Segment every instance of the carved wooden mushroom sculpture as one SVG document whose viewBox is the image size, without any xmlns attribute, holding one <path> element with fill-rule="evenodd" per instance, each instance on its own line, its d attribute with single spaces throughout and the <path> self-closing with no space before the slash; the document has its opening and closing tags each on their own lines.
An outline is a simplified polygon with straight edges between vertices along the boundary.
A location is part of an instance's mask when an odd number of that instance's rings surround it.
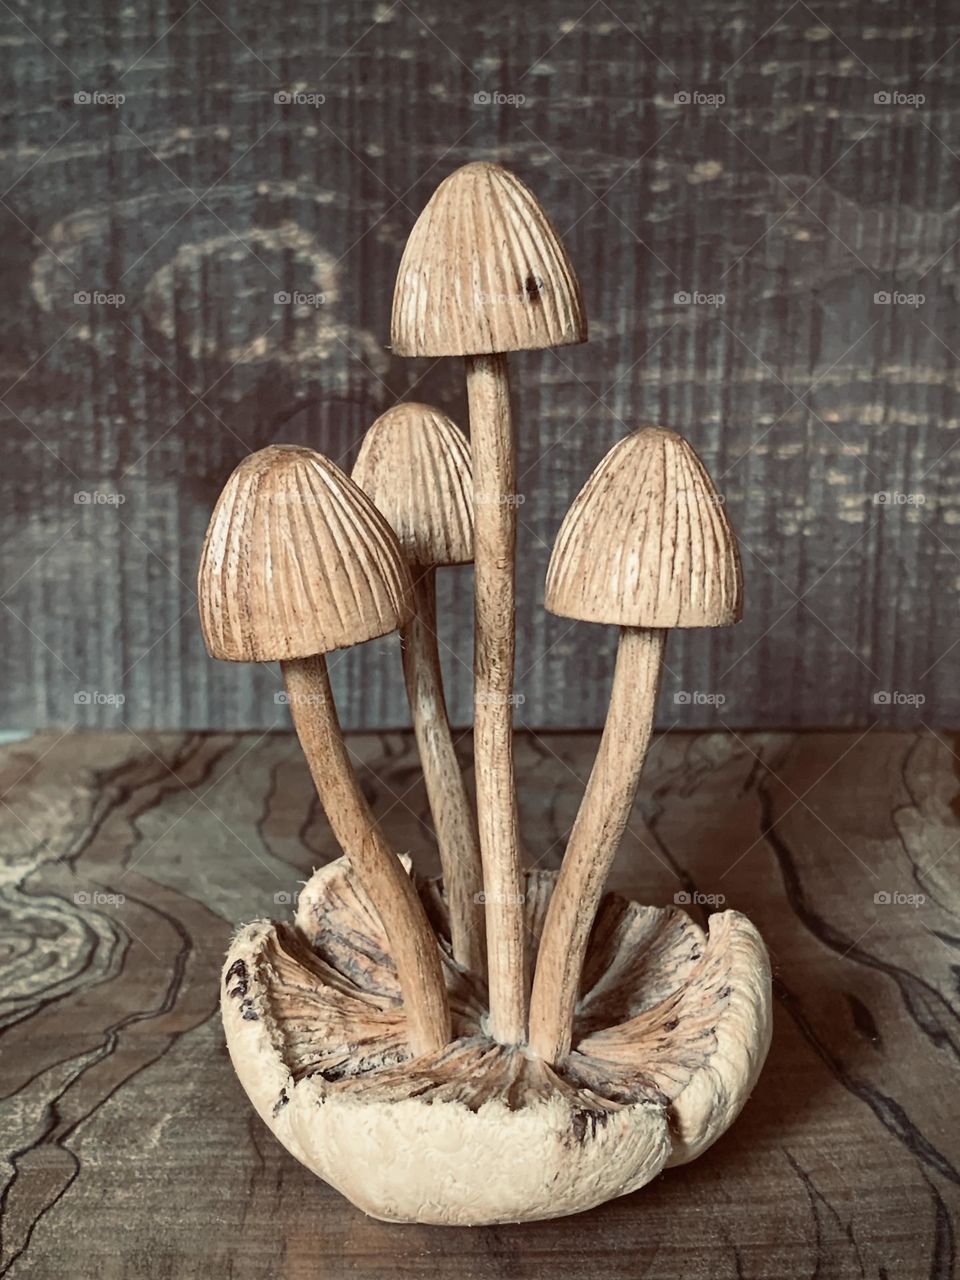
<svg viewBox="0 0 960 1280">
<path fill-rule="evenodd" d="M 564 248 L 536 198 L 519 179 L 498 165 L 481 162 L 457 170 L 439 186 L 410 233 L 398 273 L 392 312 L 392 349 L 404 356 L 465 356 L 474 477 L 476 553 L 475 759 L 479 828 L 485 885 L 491 1028 L 502 1043 L 519 1043 L 526 1037 L 524 944 L 518 828 L 513 767 L 512 712 L 515 653 L 516 454 L 505 353 L 585 341 L 586 325 L 579 285 Z"/>
<path fill-rule="evenodd" d="M 232 1062 L 258 1113 L 289 1151 L 369 1214 L 387 1220 L 463 1225 L 530 1220 L 578 1212 L 641 1187 L 668 1165 L 692 1158 L 717 1138 L 738 1114 L 762 1065 L 769 1040 L 770 974 L 763 945 L 749 921 L 732 910 L 711 916 L 709 938 L 679 909 L 645 907 L 608 894 L 602 899 L 586 953 L 571 1051 L 552 1064 L 522 1046 L 500 1043 L 488 1027 L 483 993 L 463 966 L 447 964 L 445 975 L 453 1021 L 453 1041 L 422 1053 L 412 1041 L 405 973 L 372 890 L 365 853 L 355 859 L 353 839 L 375 838 L 359 817 L 343 827 L 349 855 L 317 870 L 300 895 L 293 927 L 259 920 L 240 930 L 228 952 L 222 976 L 221 1010 Z M 282 633 L 306 625 L 312 647 L 324 647 L 310 608 L 292 614 L 270 599 L 252 570 L 266 556 L 282 567 L 286 556 L 277 517 L 263 511 L 255 459 L 216 512 L 202 572 L 205 629 L 214 652 L 265 657 L 256 618 L 269 613 Z M 557 876 L 529 871 L 521 882 L 522 922 L 537 952 Z M 328 481 L 340 496 L 335 512 L 354 507 L 356 494 L 305 450 L 292 468 L 316 473 L 301 491 L 317 497 Z M 447 902 L 438 885 L 412 883 L 439 936 L 448 936 Z M 292 538 L 318 593 L 331 589 L 321 570 L 332 566 Z M 366 571 L 387 554 L 376 519 L 363 537 Z M 404 616 L 402 574 L 399 589 L 382 617 Z M 291 585 L 291 599 L 306 604 L 306 582 Z M 341 554 L 349 555 L 346 536 L 336 537 Z M 279 465 L 267 450 L 267 476 Z M 346 523 L 360 536 L 356 513 Z"/>
<path fill-rule="evenodd" d="M 364 493 L 329 460 L 307 448 L 273 445 L 244 459 L 228 480 L 211 518 L 201 557 L 198 585 L 202 629 L 211 656 L 232 661 L 280 661 L 296 728 L 331 827 L 382 922 L 403 993 L 406 1031 L 414 1053 L 440 1049 L 449 1039 L 450 1026 L 437 943 L 411 879 L 385 841 L 359 785 L 339 726 L 324 654 L 395 631 L 411 616 L 412 594 L 408 571 L 394 534 Z"/>
<path fill-rule="evenodd" d="M 447 715 L 437 637 L 436 568 L 473 561 L 473 484 L 469 444 L 450 418 L 430 406 L 404 401 L 380 416 L 367 431 L 351 475 L 393 527 L 413 575 L 414 613 L 401 630 L 406 685 L 428 797 L 435 824 L 448 906 L 453 957 L 476 975 L 485 973 L 485 936 L 482 905 L 483 880 L 476 824 L 462 777 Z"/>
<path fill-rule="evenodd" d="M 531 1048 L 548 1062 L 560 1061 L 569 1052 L 577 995 L 591 927 L 631 810 L 652 731 L 666 628 L 721 626 L 739 621 L 742 609 L 741 574 L 736 541 L 708 474 L 693 449 L 677 434 L 658 428 L 645 428 L 617 443 L 600 463 L 568 511 L 558 533 L 547 576 L 545 604 L 554 613 L 580 620 L 620 625 L 621 631 L 609 708 L 597 757 L 570 837 L 544 929 L 531 998 Z"/>
</svg>

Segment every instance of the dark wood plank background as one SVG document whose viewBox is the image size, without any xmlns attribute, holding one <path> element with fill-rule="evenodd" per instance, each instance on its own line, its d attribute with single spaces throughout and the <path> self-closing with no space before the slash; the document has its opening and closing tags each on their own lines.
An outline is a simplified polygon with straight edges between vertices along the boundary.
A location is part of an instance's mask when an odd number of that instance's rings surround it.
<svg viewBox="0 0 960 1280">
<path fill-rule="evenodd" d="M 41 735 L 1 749 L 0 905 L 6 944 L 0 1006 L 0 1271 L 13 1280 L 221 1280 L 381 1280 L 394 1276 L 455 1280 L 678 1280 L 947 1280 L 955 1275 L 960 1205 L 957 1110 L 957 737 L 874 731 L 864 733 L 668 734 L 655 743 L 612 883 L 622 893 L 658 905 L 686 895 L 719 895 L 755 920 L 772 952 L 776 993 L 772 1050 L 753 1095 L 733 1128 L 702 1158 L 588 1214 L 546 1223 L 472 1230 L 391 1226 L 369 1220 L 293 1160 L 257 1119 L 230 1067 L 216 1005 L 219 969 L 230 933 L 239 922 L 265 916 L 286 920 L 297 885 L 336 851 L 295 739 L 288 735 Z M 518 740 L 519 804 L 531 865 L 556 868 L 596 746 L 596 735 L 548 734 Z M 422 872 L 436 867 L 416 753 L 409 733 L 355 736 L 352 743 L 372 805 L 397 847 L 411 850 Z"/>
<path fill-rule="evenodd" d="M 201 0 L 133 6 L 116 0 L 5 0 L 0 6 L 2 101 L 0 504 L 0 725 L 82 724 L 234 728 L 286 723 L 276 670 L 216 666 L 203 655 L 192 589 L 200 538 L 220 485 L 244 452 L 276 440 L 307 441 L 348 465 L 370 420 L 400 397 L 428 398 L 464 418 L 459 364 L 400 360 L 386 349 L 391 286 L 405 235 L 438 180 L 467 159 L 496 158 L 516 168 L 550 209 L 581 273 L 592 329 L 590 345 L 515 359 L 522 484 L 519 721 L 534 725 L 593 726 L 602 721 L 615 635 L 544 615 L 541 583 L 553 534 L 572 495 L 610 444 L 644 420 L 684 429 L 714 472 L 743 541 L 749 615 L 733 632 L 678 635 L 670 643 L 661 724 L 785 725 L 956 722 L 960 709 L 955 597 L 958 584 L 958 269 L 960 9 L 947 3 L 863 0 L 664 3 L 570 0 L 532 4 Z M 349 725 L 384 726 L 407 721 L 395 647 L 385 642 L 345 656 L 335 672 Z M 462 571 L 444 576 L 442 604 L 454 719 L 469 719 L 470 583 Z M 275 293 L 324 294 L 320 307 L 275 304 Z M 921 305 L 875 303 L 877 292 L 924 295 Z M 276 102 L 277 93 L 325 96 L 322 105 Z M 95 290 L 124 297 L 117 305 L 73 301 Z M 676 300 L 691 291 L 725 297 L 722 306 Z M 123 103 L 74 101 L 77 94 L 125 95 Z M 676 95 L 723 95 L 723 103 L 677 101 Z M 895 91 L 924 101 L 883 101 Z"/>
</svg>

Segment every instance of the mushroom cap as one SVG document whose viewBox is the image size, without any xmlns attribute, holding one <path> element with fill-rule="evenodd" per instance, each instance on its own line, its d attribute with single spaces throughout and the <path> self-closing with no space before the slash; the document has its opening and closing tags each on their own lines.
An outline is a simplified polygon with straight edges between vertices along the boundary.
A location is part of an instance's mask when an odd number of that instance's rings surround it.
<svg viewBox="0 0 960 1280">
<path fill-rule="evenodd" d="M 644 427 L 617 443 L 604 457 L 569 508 L 558 533 L 547 572 L 545 605 L 552 613 L 581 620 L 644 628 L 711 627 L 738 622 L 742 614 L 742 578 L 737 543 L 718 493 L 696 452 L 680 435 L 658 427 Z"/>
<path fill-rule="evenodd" d="M 474 548 L 472 463 L 469 444 L 463 433 L 445 413 L 425 404 L 403 401 L 382 414 L 368 429 L 352 471 L 352 479 L 364 490 L 393 528 L 408 562 L 420 566 L 451 565 L 473 562 Z"/>
<path fill-rule="evenodd" d="M 388 1221 L 464 1225 L 532 1220 L 573 1214 L 642 1187 L 666 1166 L 694 1158 L 733 1122 L 755 1084 L 770 1044 L 770 962 L 751 922 L 734 910 L 711 915 L 709 937 L 677 907 L 644 907 L 609 893 L 603 901 L 591 939 L 575 1022 L 574 1050 L 554 1068 L 516 1047 L 498 1045 L 484 1034 L 484 989 L 444 953 L 455 1040 L 439 1052 L 411 1058 L 396 975 L 382 926 L 344 858 L 317 870 L 299 895 L 294 927 L 262 920 L 242 928 L 231 945 L 222 974 L 221 1010 L 230 1056 L 241 1082 L 261 1118 L 294 1156 L 370 1215 Z M 536 949 L 557 873 L 527 872 L 524 901 L 525 921 Z M 417 886 L 441 939 L 447 934 L 446 904 L 438 881 Z"/>
<path fill-rule="evenodd" d="M 536 197 L 518 177 L 497 164 L 479 162 L 460 167 L 439 185 L 411 231 L 401 261 L 394 294 L 391 326 L 393 351 L 402 356 L 440 356 L 486 354 L 542 348 L 586 341 L 587 329 L 579 283 L 563 245 Z"/>
<path fill-rule="evenodd" d="M 200 559 L 198 587 L 201 627 L 211 656 L 232 661 L 272 661 L 313 656 L 366 641 L 400 628 L 412 612 L 412 587 L 408 569 L 393 531 L 362 490 L 326 457 L 304 446 L 274 445 L 246 457 L 227 480 L 211 518 Z"/>
</svg>

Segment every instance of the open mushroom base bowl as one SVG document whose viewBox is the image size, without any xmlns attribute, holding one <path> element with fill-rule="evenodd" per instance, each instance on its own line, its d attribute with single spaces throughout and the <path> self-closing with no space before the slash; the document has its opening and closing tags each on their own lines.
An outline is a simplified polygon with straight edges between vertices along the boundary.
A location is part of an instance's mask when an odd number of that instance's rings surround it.
<svg viewBox="0 0 960 1280">
<path fill-rule="evenodd" d="M 300 894 L 294 925 L 259 920 L 242 928 L 231 945 L 222 973 L 221 1010 L 232 1064 L 259 1115 L 289 1152 L 369 1215 L 386 1221 L 465 1225 L 544 1219 L 582 1211 L 641 1187 L 666 1167 L 694 1159 L 730 1126 L 749 1095 L 767 1053 L 770 1035 L 770 969 L 764 944 L 750 921 L 733 910 L 712 915 L 707 935 L 678 907 L 646 907 L 608 893 L 597 915 L 581 985 L 571 1053 L 552 1067 L 521 1046 L 502 1046 L 488 1036 L 485 988 L 452 960 L 442 884 L 434 879 L 417 885 L 442 949 L 455 1038 L 442 1051 L 413 1057 L 406 1043 L 404 1012 L 395 970 L 379 919 L 344 857 L 316 871 Z M 533 962 L 556 873 L 527 873 L 523 906 Z"/>
</svg>

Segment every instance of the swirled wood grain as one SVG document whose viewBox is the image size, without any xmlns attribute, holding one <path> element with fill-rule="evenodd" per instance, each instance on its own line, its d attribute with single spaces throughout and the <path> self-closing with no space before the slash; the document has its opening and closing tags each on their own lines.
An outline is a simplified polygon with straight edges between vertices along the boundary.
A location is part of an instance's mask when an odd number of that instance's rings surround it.
<svg viewBox="0 0 960 1280">
<path fill-rule="evenodd" d="M 741 1118 L 710 1152 L 639 1193 L 568 1221 L 468 1231 L 388 1226 L 366 1219 L 292 1160 L 253 1117 L 227 1060 L 216 1008 L 218 970 L 234 925 L 264 914 L 289 920 L 298 883 L 335 852 L 295 740 L 285 735 L 38 736 L 0 750 L 3 948 L 0 1060 L 3 1269 L 13 1280 L 225 1276 L 380 1280 L 387 1273 L 475 1280 L 566 1275 L 572 1280 L 769 1280 L 951 1277 L 956 1271 L 960 1157 L 954 1114 L 957 1085 L 958 812 L 957 739 L 870 732 L 824 734 L 672 735 L 656 740 L 611 886 L 653 905 L 682 900 L 695 917 L 726 905 L 748 913 L 771 947 L 777 992 L 769 1063 Z M 530 863 L 556 868 L 596 745 L 595 737 L 570 734 L 518 740 L 519 801 Z M 439 870 L 427 830 L 429 808 L 409 735 L 389 734 L 349 739 L 374 810 L 394 841 L 428 874 Z"/>
</svg>

